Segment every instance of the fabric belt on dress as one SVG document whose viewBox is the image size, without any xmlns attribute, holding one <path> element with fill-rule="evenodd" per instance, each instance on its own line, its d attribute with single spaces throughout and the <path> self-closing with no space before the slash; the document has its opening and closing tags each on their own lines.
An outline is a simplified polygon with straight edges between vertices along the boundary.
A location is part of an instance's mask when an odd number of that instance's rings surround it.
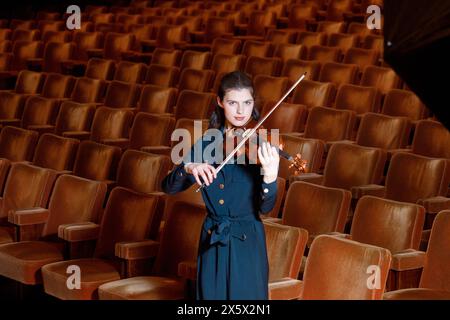
<svg viewBox="0 0 450 320">
<path fill-rule="evenodd" d="M 235 222 L 257 221 L 254 214 L 247 214 L 247 215 L 231 217 L 232 216 L 221 216 L 211 215 L 206 218 L 212 219 L 212 225 L 207 232 L 210 234 L 210 246 L 216 243 L 220 243 L 224 245 L 228 245 L 231 236 L 239 239 L 243 241 L 246 239 L 245 233 L 236 233 L 233 229 L 232 231 L 231 225 Z"/>
</svg>

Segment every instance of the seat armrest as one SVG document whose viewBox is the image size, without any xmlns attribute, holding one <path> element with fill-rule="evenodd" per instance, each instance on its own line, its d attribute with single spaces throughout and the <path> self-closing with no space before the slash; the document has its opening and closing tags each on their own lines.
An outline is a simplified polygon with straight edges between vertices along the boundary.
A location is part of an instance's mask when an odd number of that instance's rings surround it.
<svg viewBox="0 0 450 320">
<path fill-rule="evenodd" d="M 426 254 L 425 252 L 411 249 L 403 251 L 393 254 L 390 269 L 397 271 L 402 271 L 416 269 L 423 268 L 425 260 Z"/>
<path fill-rule="evenodd" d="M 445 197 L 441 196 L 437 196 L 432 198 L 422 199 L 418 200 L 417 204 L 422 205 L 425 209 L 427 213 L 432 214 L 436 214 L 443 210 L 445 210 L 450 209 L 450 198 Z"/>
<path fill-rule="evenodd" d="M 268 222 L 273 223 L 282 224 L 282 218 L 266 217 L 261 215 L 261 217 L 263 221 L 264 222 Z"/>
<path fill-rule="evenodd" d="M 335 141 L 329 141 L 325 143 L 325 152 L 329 152 L 329 150 L 331 147 L 333 145 L 337 143 L 345 143 L 350 144 L 354 144 L 357 142 L 350 140 L 339 140 Z"/>
<path fill-rule="evenodd" d="M 143 147 L 140 149 L 141 151 L 156 154 L 165 155 L 170 156 L 172 148 L 167 146 L 145 146 L 147 147 Z"/>
<path fill-rule="evenodd" d="M 98 238 L 100 227 L 98 224 L 90 222 L 85 222 L 81 223 L 77 223 L 60 225 L 58 228 L 58 235 L 60 238 L 70 242 L 87 241 L 91 240 L 95 240 Z"/>
<path fill-rule="evenodd" d="M 351 240 L 352 238 L 350 234 L 343 233 L 337 232 L 330 232 L 325 234 L 336 237 L 345 239 L 349 239 Z"/>
<path fill-rule="evenodd" d="M 197 276 L 197 262 L 195 261 L 183 261 L 178 264 L 178 276 L 190 280 L 196 280 Z"/>
<path fill-rule="evenodd" d="M 300 181 L 307 182 L 315 184 L 322 184 L 323 180 L 323 175 L 322 175 L 315 173 L 305 173 L 297 176 L 291 175 L 289 178 L 289 184 L 291 184 L 296 181 Z"/>
<path fill-rule="evenodd" d="M 103 143 L 108 145 L 120 147 L 121 149 L 125 149 L 129 147 L 130 141 L 129 139 L 125 138 L 119 138 L 115 139 L 105 139 L 101 141 Z"/>
<path fill-rule="evenodd" d="M 85 140 L 89 139 L 91 133 L 88 131 L 66 131 L 62 133 L 63 137 L 66 137 L 73 138 L 81 140 Z"/>
<path fill-rule="evenodd" d="M 351 188 L 352 198 L 355 199 L 360 199 L 362 196 L 366 195 L 370 195 L 383 198 L 385 195 L 385 187 L 380 185 L 372 184 L 369 185 L 355 186 Z"/>
<path fill-rule="evenodd" d="M 102 49 L 89 49 L 86 51 L 90 59 L 91 58 L 95 58 L 93 57 L 99 58 L 103 58 L 104 54 L 104 50 Z"/>
<path fill-rule="evenodd" d="M 39 132 L 39 134 L 50 133 L 54 133 L 55 127 L 54 125 L 31 125 L 27 127 L 29 128 L 27 129 Z"/>
<path fill-rule="evenodd" d="M 301 296 L 303 289 L 303 284 L 302 280 L 295 279 L 287 277 L 279 279 L 270 281 L 269 284 L 269 300 L 293 300 L 297 299 Z"/>
<path fill-rule="evenodd" d="M 134 260 L 151 258 L 156 257 L 159 249 L 159 242 L 152 240 L 142 240 L 144 241 L 126 242 L 120 242 L 115 244 L 115 255 L 120 258 L 127 260 Z"/>
<path fill-rule="evenodd" d="M 29 225 L 43 224 L 47 221 L 49 214 L 49 210 L 44 208 L 36 207 L 38 208 L 32 208 L 20 210 L 10 210 L 8 213 L 8 221 L 13 224 L 20 226 Z"/>
</svg>

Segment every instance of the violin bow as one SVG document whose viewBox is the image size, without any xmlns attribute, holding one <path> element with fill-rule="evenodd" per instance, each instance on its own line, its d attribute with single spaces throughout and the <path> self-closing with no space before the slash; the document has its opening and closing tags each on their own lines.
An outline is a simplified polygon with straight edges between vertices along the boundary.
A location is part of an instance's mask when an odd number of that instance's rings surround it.
<svg viewBox="0 0 450 320">
<path fill-rule="evenodd" d="M 216 169 L 216 173 L 218 173 L 235 154 L 246 142 L 256 131 L 264 122 L 276 109 L 283 101 L 297 86 L 306 76 L 307 72 L 304 72 L 299 78 L 289 89 L 283 96 L 275 105 L 245 136 L 238 144 L 229 154 L 224 160 Z M 195 191 L 198 192 L 207 185 L 204 183 Z"/>
</svg>

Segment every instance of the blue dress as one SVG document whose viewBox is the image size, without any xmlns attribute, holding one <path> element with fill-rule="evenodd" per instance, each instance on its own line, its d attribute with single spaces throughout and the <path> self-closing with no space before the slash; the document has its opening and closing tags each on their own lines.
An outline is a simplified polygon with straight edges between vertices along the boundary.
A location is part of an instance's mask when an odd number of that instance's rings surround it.
<svg viewBox="0 0 450 320">
<path fill-rule="evenodd" d="M 268 279 L 269 271 L 264 228 L 258 213 L 266 213 L 273 209 L 276 200 L 277 190 L 277 181 L 268 184 L 263 182 L 263 177 L 260 173 L 260 166 L 252 164 L 235 164 L 231 163 L 224 166 L 212 183 L 201 190 L 207 211 L 207 216 L 204 222 L 200 238 L 197 269 L 197 299 L 230 300 L 263 300 L 268 299 Z M 184 170 L 185 160 L 162 180 L 162 188 L 165 193 L 172 194 L 185 190 L 195 183 L 195 178 Z M 204 137 L 196 142 L 191 150 L 191 156 L 196 144 L 203 150 L 212 141 L 205 141 Z M 220 163 L 207 161 L 217 168 Z"/>
</svg>

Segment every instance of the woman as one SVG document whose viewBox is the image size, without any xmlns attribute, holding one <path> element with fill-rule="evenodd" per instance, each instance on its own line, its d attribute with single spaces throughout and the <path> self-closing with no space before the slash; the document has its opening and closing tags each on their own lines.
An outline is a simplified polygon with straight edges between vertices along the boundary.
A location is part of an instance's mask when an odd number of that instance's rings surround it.
<svg viewBox="0 0 450 320">
<path fill-rule="evenodd" d="M 162 182 L 164 192 L 172 194 L 185 190 L 193 184 L 206 185 L 202 190 L 202 195 L 208 213 L 201 232 L 199 247 L 197 273 L 197 299 L 268 299 L 268 264 L 264 229 L 258 213 L 268 213 L 275 204 L 277 192 L 277 179 L 279 163 L 279 156 L 277 150 L 264 142 L 257 151 L 261 165 L 251 164 L 227 164 L 217 173 L 215 169 L 221 163 L 213 161 L 191 162 L 184 161 L 171 172 Z M 254 93 L 251 80 L 242 72 L 236 71 L 225 75 L 222 79 L 217 98 L 217 106 L 210 119 L 210 128 L 220 129 L 222 134 L 228 134 L 236 127 L 241 127 L 252 119 L 256 120 L 260 117 L 255 104 Z M 196 144 L 201 144 L 201 151 L 211 142 L 203 136 Z M 195 145 L 191 148 L 191 156 L 194 149 Z"/>
</svg>

